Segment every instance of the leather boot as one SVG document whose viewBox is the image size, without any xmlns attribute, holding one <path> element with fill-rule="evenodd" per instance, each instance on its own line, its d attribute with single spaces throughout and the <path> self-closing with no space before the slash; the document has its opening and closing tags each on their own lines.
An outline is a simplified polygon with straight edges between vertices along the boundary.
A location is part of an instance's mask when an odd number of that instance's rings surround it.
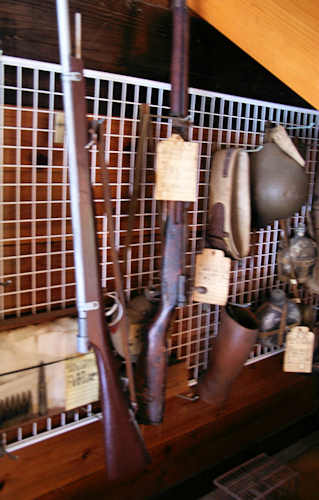
<svg viewBox="0 0 319 500">
<path fill-rule="evenodd" d="M 258 326 L 258 321 L 254 314 L 248 309 L 236 306 L 228 306 L 222 309 L 221 316 L 221 322 L 219 332 L 216 338 L 214 339 L 207 370 L 200 379 L 198 386 L 198 393 L 201 399 L 207 403 L 217 406 L 221 406 L 227 398 L 231 389 L 233 383 L 241 371 L 257 338 Z"/>
</svg>

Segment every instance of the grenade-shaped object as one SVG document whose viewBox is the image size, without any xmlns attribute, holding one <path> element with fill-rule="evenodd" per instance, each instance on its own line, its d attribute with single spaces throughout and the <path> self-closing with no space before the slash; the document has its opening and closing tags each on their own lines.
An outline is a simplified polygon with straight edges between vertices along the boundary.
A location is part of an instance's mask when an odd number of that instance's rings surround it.
<svg viewBox="0 0 319 500">
<path fill-rule="evenodd" d="M 275 289 L 271 291 L 269 300 L 260 306 L 255 313 L 260 323 L 259 328 L 259 332 L 266 332 L 279 329 L 282 316 L 285 305 L 287 306 L 287 310 L 286 325 L 299 324 L 301 323 L 301 313 L 297 304 L 287 298 L 285 292 L 280 289 Z M 277 345 L 278 335 L 274 334 L 275 335 L 265 335 L 260 337 L 260 342 L 265 346 L 270 347 Z"/>
<path fill-rule="evenodd" d="M 291 279 L 296 278 L 299 283 L 305 283 L 311 273 L 316 261 L 317 249 L 316 243 L 311 239 L 305 236 L 305 224 L 300 224 L 295 231 L 295 236 L 289 240 L 289 243 L 287 247 L 280 250 L 277 255 L 278 263 L 278 271 L 280 280 L 284 282 L 288 281 Z"/>
</svg>

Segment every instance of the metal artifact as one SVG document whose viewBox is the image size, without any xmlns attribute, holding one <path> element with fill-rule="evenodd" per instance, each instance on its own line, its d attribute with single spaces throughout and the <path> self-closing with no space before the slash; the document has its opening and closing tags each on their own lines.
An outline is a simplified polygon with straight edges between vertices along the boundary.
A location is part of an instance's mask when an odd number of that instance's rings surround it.
<svg viewBox="0 0 319 500">
<path fill-rule="evenodd" d="M 147 287 L 142 293 L 133 297 L 127 304 L 126 309 L 129 325 L 128 345 L 131 361 L 135 364 L 142 349 L 141 329 L 150 318 L 154 312 L 159 300 L 156 294 L 151 292 Z M 126 327 L 123 324 L 123 308 L 118 296 L 117 292 L 110 292 L 106 295 L 105 316 L 109 327 L 112 344 L 116 352 L 123 358 L 125 358 L 125 354 L 122 341 L 123 335 L 122 329 Z"/>
<path fill-rule="evenodd" d="M 250 157 L 251 171 L 251 192 L 253 223 L 254 227 L 262 227 L 278 219 L 288 218 L 296 213 L 306 201 L 308 184 L 305 170 L 298 163 L 285 153 L 275 144 L 271 142 L 266 142 L 260 151 L 251 153 Z"/>
<path fill-rule="evenodd" d="M 267 347 L 271 347 L 275 345 L 280 345 L 284 342 L 286 333 L 286 326 L 293 326 L 301 324 L 302 316 L 301 311 L 297 304 L 292 300 L 288 299 L 284 291 L 280 289 L 272 289 L 269 300 L 263 303 L 256 311 L 256 315 L 260 323 L 259 329 L 260 335 L 260 342 Z M 263 335 L 262 332 L 272 332 L 272 334 Z"/>
<path fill-rule="evenodd" d="M 299 283 L 305 283 L 312 271 L 312 269 L 315 263 L 317 252 L 317 247 L 315 242 L 311 239 L 305 236 L 305 228 L 304 224 L 300 224 L 295 231 L 295 236 L 288 240 L 288 245 L 278 251 L 277 256 L 279 279 L 284 282 L 290 281 L 294 278 Z"/>
<path fill-rule="evenodd" d="M 20 394 L 16 394 L 5 398 L 0 401 L 0 428 L 6 427 L 26 418 L 27 416 L 32 414 L 33 405 L 32 404 L 32 395 L 31 391 L 27 391 Z"/>
</svg>

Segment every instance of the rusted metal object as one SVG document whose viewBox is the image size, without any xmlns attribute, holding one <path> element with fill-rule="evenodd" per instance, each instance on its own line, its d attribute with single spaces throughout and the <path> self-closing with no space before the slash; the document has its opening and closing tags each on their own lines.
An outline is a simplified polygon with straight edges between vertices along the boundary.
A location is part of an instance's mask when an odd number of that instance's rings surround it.
<svg viewBox="0 0 319 500">
<path fill-rule="evenodd" d="M 273 289 L 268 300 L 258 307 L 257 311 L 255 313 L 260 323 L 259 330 L 259 341 L 267 347 L 271 347 L 275 345 L 281 345 L 285 340 L 288 326 L 293 327 L 291 326 L 301 325 L 302 315 L 300 307 L 292 300 L 289 301 L 284 291 L 280 289 Z"/>
<path fill-rule="evenodd" d="M 303 224 L 300 224 L 295 231 L 295 236 L 288 240 L 288 247 L 279 250 L 277 257 L 278 263 L 278 272 L 280 280 L 284 282 L 290 281 L 293 279 L 300 283 L 305 283 L 310 275 L 316 260 L 317 250 L 316 242 L 305 236 L 305 228 Z"/>
<path fill-rule="evenodd" d="M 164 413 L 167 366 L 166 337 L 176 307 L 184 304 L 185 300 L 184 293 L 185 279 L 183 275 L 185 248 L 185 225 L 186 203 L 177 201 L 167 201 L 167 214 L 164 227 L 161 272 L 161 301 L 151 324 L 145 327 L 142 332 L 143 349 L 137 363 L 136 378 L 136 384 L 138 404 L 138 420 L 144 424 L 157 424 L 162 422 Z M 171 69 L 171 80 L 172 84 L 171 99 L 171 114 L 174 118 L 173 123 L 173 132 L 184 136 L 186 127 L 188 83 L 187 84 L 188 66 L 189 19 L 185 0 L 174 0 L 173 5 L 173 47 Z"/>
<path fill-rule="evenodd" d="M 253 223 L 254 227 L 261 227 L 271 223 L 275 220 L 289 217 L 299 210 L 306 201 L 308 183 L 306 174 L 304 168 L 286 154 L 274 143 L 268 141 L 260 151 L 251 154 L 251 192 Z"/>
</svg>

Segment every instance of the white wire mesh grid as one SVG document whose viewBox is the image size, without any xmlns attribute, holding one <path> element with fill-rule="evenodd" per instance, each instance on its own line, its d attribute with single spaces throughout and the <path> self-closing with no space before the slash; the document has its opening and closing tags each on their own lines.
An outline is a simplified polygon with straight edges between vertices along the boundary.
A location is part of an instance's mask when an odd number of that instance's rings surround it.
<svg viewBox="0 0 319 500">
<path fill-rule="evenodd" d="M 59 65 L 2 56 L 1 64 L 1 114 L 2 166 L 0 176 L 1 217 L 0 232 L 1 246 L 0 279 L 13 281 L 0 292 L 0 319 L 68 307 L 75 302 L 74 268 L 66 150 L 63 144 L 55 142 L 55 115 L 63 109 Z M 196 202 L 189 208 L 188 245 L 186 257 L 186 272 L 192 284 L 196 251 L 200 249 L 207 219 L 210 167 L 213 152 L 221 147 L 243 147 L 249 150 L 263 143 L 265 124 L 268 120 L 287 127 L 304 127 L 289 130 L 290 135 L 301 139 L 307 150 L 306 168 L 309 178 L 309 204 L 291 219 L 293 227 L 303 220 L 311 203 L 318 142 L 317 111 L 269 103 L 195 89 L 189 89 L 189 113 L 192 124 L 189 128 L 189 139 L 199 143 L 200 153 Z M 157 82 L 89 70 L 85 70 L 88 116 L 93 119 L 106 118 L 106 146 L 111 175 L 116 242 L 122 259 L 129 199 L 133 181 L 138 137 L 139 104 L 150 103 L 153 120 L 153 143 L 170 135 L 169 102 L 170 85 Z M 131 254 L 126 264 L 125 287 L 128 296 L 148 285 L 159 283 L 160 256 L 160 208 L 153 198 L 154 176 L 154 147 L 149 147 L 143 171 Z M 253 233 L 250 256 L 232 263 L 229 301 L 241 304 L 253 303 L 267 296 L 270 289 L 279 285 L 276 272 L 276 255 L 280 232 L 277 222 Z M 219 307 L 191 302 L 190 293 L 187 306 L 178 309 L 173 332 L 169 340 L 170 355 L 186 362 L 192 378 L 197 379 L 200 370 L 206 366 L 212 336 L 217 335 Z M 114 286 L 109 251 L 107 221 L 103 210 L 102 189 L 97 162 L 97 152 L 94 147 L 90 152 L 91 179 L 94 190 L 102 282 L 104 289 L 113 290 Z M 282 346 L 266 347 L 256 345 L 247 363 L 253 362 L 282 351 Z M 305 293 L 304 301 L 316 305 L 317 299 Z"/>
</svg>

